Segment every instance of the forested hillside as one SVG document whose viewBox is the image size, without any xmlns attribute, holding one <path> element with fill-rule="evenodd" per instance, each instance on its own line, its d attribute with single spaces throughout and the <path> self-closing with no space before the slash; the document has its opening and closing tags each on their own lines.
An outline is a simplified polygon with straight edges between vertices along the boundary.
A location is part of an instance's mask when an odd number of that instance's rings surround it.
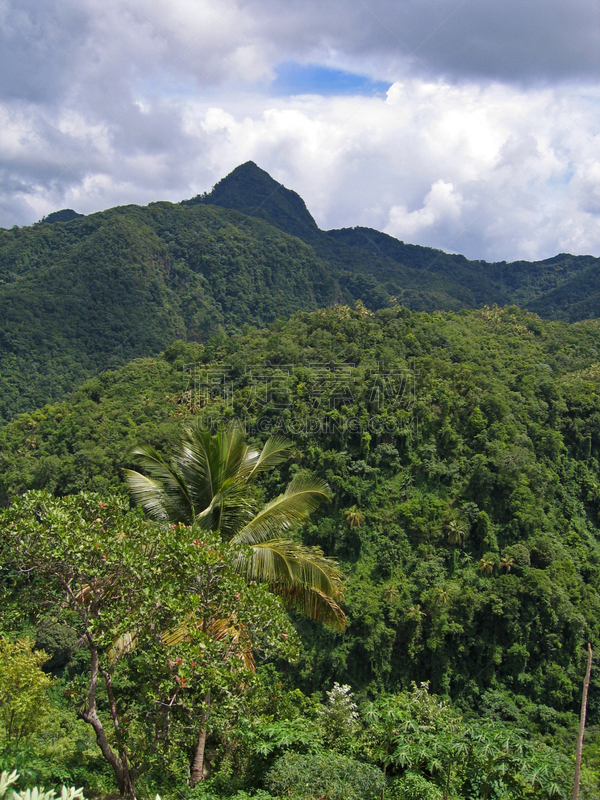
<svg viewBox="0 0 600 800">
<path fill-rule="evenodd" d="M 374 310 L 399 302 L 412 310 L 457 310 L 491 304 L 517 303 L 546 317 L 572 320 L 599 316 L 598 259 L 563 255 L 540 263 L 490 264 L 403 243 L 377 231 L 361 228 L 321 232 L 301 199 L 249 161 L 219 183 L 211 193 L 181 204 L 155 203 L 146 207 L 126 206 L 83 217 L 67 209 L 32 227 L 0 231 L 0 420 L 7 421 L 17 413 L 61 398 L 91 375 L 126 363 L 133 358 L 156 354 L 176 338 L 205 342 L 216 331 L 239 332 L 246 323 L 263 325 L 297 310 L 309 310 L 359 299 Z"/>
<path fill-rule="evenodd" d="M 598 286 L 599 259 L 589 256 L 577 257 L 561 254 L 541 262 L 492 263 L 467 260 L 464 256 L 450 254 L 431 248 L 407 244 L 376 230 L 362 227 L 320 231 L 301 198 L 275 181 L 252 162 L 246 162 L 218 183 L 211 192 L 185 202 L 190 205 L 200 203 L 235 209 L 262 219 L 310 244 L 318 255 L 341 270 L 351 273 L 345 277 L 352 294 L 377 309 L 385 304 L 386 292 L 394 294 L 403 305 L 419 310 L 454 309 L 492 304 L 515 304 L 532 309 L 545 318 L 576 320 L 600 315 L 600 293 Z"/>
<path fill-rule="evenodd" d="M 57 494 L 119 486 L 131 446 L 146 441 L 168 452 L 180 427 L 193 415 L 214 420 L 241 417 L 259 439 L 279 428 L 297 443 L 296 465 L 326 477 L 334 491 L 333 504 L 304 536 L 340 559 L 351 576 L 348 596 L 349 630 L 343 639 L 311 632 L 307 688 L 316 689 L 334 677 L 373 690 L 428 679 L 435 690 L 463 698 L 464 703 L 496 703 L 503 689 L 560 711 L 576 711 L 585 641 L 599 642 L 600 620 L 598 516 L 600 508 L 599 322 L 549 323 L 513 308 L 430 315 L 395 308 L 375 313 L 339 308 L 296 316 L 266 328 L 196 346 L 177 342 L 161 358 L 135 361 L 118 371 L 105 373 L 84 385 L 72 399 L 17 418 L 0 432 L 0 458 L 3 502 L 29 488 L 47 488 Z M 592 719 L 596 721 L 598 697 L 594 686 L 591 696 Z M 207 372 L 184 365 L 193 362 L 214 366 Z M 234 396 L 224 400 L 229 385 Z"/>
<path fill-rule="evenodd" d="M 309 247 L 267 225 L 234 212 L 202 207 L 191 209 L 159 202 L 146 208 L 122 207 L 66 223 L 45 224 L 0 233 L 0 417 L 6 420 L 19 410 L 35 407 L 53 398 L 61 397 L 91 374 L 161 350 L 176 338 L 204 339 L 220 329 L 239 330 L 246 323 L 264 324 L 301 307 L 310 309 L 329 303 L 335 296 L 334 281 Z"/>
<path fill-rule="evenodd" d="M 353 771 L 384 763 L 368 743 L 374 717 L 362 716 L 366 738 L 335 745 L 309 721 L 327 713 L 307 703 L 310 693 L 348 683 L 360 704 L 429 681 L 429 692 L 449 698 L 483 737 L 518 735 L 568 756 L 572 753 L 588 641 L 600 651 L 600 321 L 548 322 L 514 307 L 428 314 L 397 306 L 372 313 L 359 302 L 354 309 L 339 305 L 228 336 L 218 333 L 203 344 L 175 341 L 161 357 L 141 359 L 88 381 L 69 399 L 20 416 L 0 430 L 1 497 L 4 505 L 28 489 L 48 490 L 57 497 L 92 489 L 104 497 L 123 486 L 123 467 L 132 467 L 131 448 L 150 443 L 167 456 L 175 450 L 182 430 L 192 422 L 214 427 L 238 418 L 251 441 L 263 442 L 274 432 L 293 440 L 292 458 L 261 479 L 259 496 L 267 500 L 282 491 L 292 476 L 312 475 L 325 479 L 333 491 L 331 504 L 321 505 L 301 531 L 302 541 L 337 559 L 347 582 L 343 607 L 348 619 L 344 634 L 298 618 L 302 645 L 299 660 L 263 677 L 282 705 L 254 711 L 263 722 L 247 729 L 247 717 L 214 717 L 210 760 L 215 780 L 225 796 L 237 787 L 284 787 L 296 769 Z M 395 797 L 439 797 L 436 767 L 400 768 L 406 753 L 389 773 L 403 780 Z M 593 797 L 600 717 L 600 684 L 594 671 L 590 691 L 586 753 L 588 797 Z M 505 797 L 509 794 L 484 795 L 455 751 L 457 797 Z M 566 797 L 562 765 L 545 763 L 549 782 L 528 797 Z M 461 723 L 452 715 L 425 748 L 456 741 Z M 16 626 L 23 611 L 6 579 L 4 607 Z M 319 760 L 322 747 L 331 747 L 359 761 Z M 422 695 L 403 695 L 406 708 L 425 708 Z M 306 724 L 318 743 L 312 750 L 301 732 Z M 236 783 L 227 783 L 227 764 L 235 764 Z M 267 780 L 265 772 L 283 752 L 282 760 Z M 527 763 L 517 777 L 528 786 Z M 506 752 L 525 747 L 515 740 Z"/>
</svg>

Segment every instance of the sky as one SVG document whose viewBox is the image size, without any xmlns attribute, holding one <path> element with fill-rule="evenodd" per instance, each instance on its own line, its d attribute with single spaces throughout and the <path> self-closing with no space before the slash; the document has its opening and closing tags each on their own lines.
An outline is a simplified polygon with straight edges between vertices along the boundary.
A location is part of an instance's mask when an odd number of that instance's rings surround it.
<svg viewBox="0 0 600 800">
<path fill-rule="evenodd" d="M 492 261 L 547 258 L 561 252 L 600 255 L 600 0 L 218 0 L 0 0 L 0 227 L 30 225 L 52 211 L 68 207 L 85 214 L 118 205 L 190 198 L 207 190 L 239 164 L 251 160 L 302 196 L 321 229 L 368 225 L 403 240 Z"/>
</svg>

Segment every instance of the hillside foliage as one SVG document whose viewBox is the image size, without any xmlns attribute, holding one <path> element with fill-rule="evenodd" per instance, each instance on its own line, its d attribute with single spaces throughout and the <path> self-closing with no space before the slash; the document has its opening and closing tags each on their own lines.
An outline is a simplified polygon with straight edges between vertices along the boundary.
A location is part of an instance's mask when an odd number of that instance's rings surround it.
<svg viewBox="0 0 600 800">
<path fill-rule="evenodd" d="M 1 492 L 4 506 L 31 488 L 77 497 L 81 491 L 125 492 L 123 468 L 136 466 L 129 453 L 135 445 L 152 444 L 168 458 L 189 422 L 215 430 L 237 418 L 258 446 L 276 433 L 293 440 L 292 460 L 265 474 L 257 485 L 257 501 L 278 496 L 295 475 L 312 474 L 332 487 L 332 504 L 317 510 L 297 536 L 338 561 L 345 577 L 346 631 L 337 634 L 307 620 L 294 620 L 303 648 L 294 659 L 261 664 L 242 704 L 214 717 L 210 734 L 211 791 L 285 791 L 299 769 L 316 776 L 348 772 L 348 786 L 378 787 L 380 769 L 397 797 L 443 797 L 448 790 L 463 798 L 520 796 L 555 797 L 566 796 L 588 640 L 600 651 L 600 412 L 599 321 L 549 322 L 512 307 L 429 314 L 396 306 L 374 312 L 359 304 L 306 313 L 230 336 L 218 333 L 202 344 L 176 341 L 160 357 L 141 359 L 87 381 L 71 398 L 19 416 L 0 430 Z M 449 709 L 413 750 L 390 737 L 399 724 L 414 724 L 412 708 L 428 706 L 424 694 L 415 706 L 413 695 L 426 682 L 428 696 L 444 697 Z M 2 626 L 16 632 L 27 631 L 32 616 L 9 561 L 2 573 Z M 594 671 L 590 690 L 585 779 L 589 798 L 596 791 L 600 687 Z M 335 713 L 311 704 L 311 694 L 336 685 L 352 687 L 358 711 L 340 695 Z M 110 780 L 85 750 L 89 773 L 100 787 Z M 159 760 L 145 765 L 147 785 L 158 787 Z M 188 745 L 185 737 L 171 755 L 183 771 Z M 54 780 L 83 784 L 77 769 Z M 136 655 L 123 669 L 142 669 Z M 46 635 L 44 650 L 52 657 L 51 637 Z M 483 753 L 496 754 L 484 769 Z"/>
<path fill-rule="evenodd" d="M 281 467 L 264 483 L 267 490 L 280 493 L 295 470 L 309 470 L 329 482 L 334 494 L 332 506 L 304 530 L 305 541 L 340 559 L 348 574 L 348 632 L 341 638 L 315 630 L 307 631 L 309 645 L 304 686 L 312 690 L 334 678 L 374 691 L 430 679 L 433 690 L 494 707 L 503 689 L 557 712 L 575 712 L 586 642 L 599 643 L 598 544 L 600 429 L 598 322 L 549 323 L 513 308 L 429 315 L 396 308 L 373 313 L 340 307 L 311 314 L 298 313 L 291 320 L 200 346 L 177 342 L 159 359 L 140 360 L 88 382 L 69 400 L 20 416 L 0 431 L 3 503 L 28 488 L 45 489 L 60 495 L 91 488 L 103 490 L 121 485 L 130 447 L 148 442 L 170 453 L 183 423 L 192 416 L 212 425 L 238 416 L 258 441 L 280 430 L 297 444 L 290 468 Z M 415 384 L 384 403 L 382 379 L 397 373 Z M 201 380 L 221 380 L 225 364 L 232 394 L 225 396 L 222 383 L 203 387 Z M 594 720 L 599 696 L 592 687 L 590 705 Z M 285 396 L 265 387 L 265 375 Z"/>
<path fill-rule="evenodd" d="M 19 413 L 62 398 L 88 378 L 137 358 L 158 354 L 175 339 L 204 342 L 219 332 L 241 332 L 245 324 L 264 325 L 293 312 L 360 300 L 374 311 L 398 303 L 415 310 L 474 308 L 493 303 L 529 307 L 543 317 L 576 320 L 600 315 L 597 258 L 561 255 L 540 263 L 489 264 L 402 242 L 366 227 L 321 232 L 301 199 L 249 161 L 221 181 L 211 193 L 183 204 L 153 203 L 146 207 L 125 206 L 83 217 L 66 209 L 33 226 L 0 231 L 0 422 L 6 422 Z"/>
<path fill-rule="evenodd" d="M 88 797 L 112 793 L 193 800 L 385 798 L 389 800 L 549 800 L 569 797 L 587 642 L 600 654 L 600 318 L 597 258 L 561 255 L 546 261 L 490 264 L 407 244 L 365 227 L 322 232 L 300 198 L 250 162 L 192 201 L 121 207 L 84 217 L 66 208 L 31 227 L 0 232 L 0 772 L 19 776 L 20 797 L 80 785 Z M 595 662 L 590 688 L 581 798 L 591 800 L 600 794 L 600 673 Z"/>
</svg>

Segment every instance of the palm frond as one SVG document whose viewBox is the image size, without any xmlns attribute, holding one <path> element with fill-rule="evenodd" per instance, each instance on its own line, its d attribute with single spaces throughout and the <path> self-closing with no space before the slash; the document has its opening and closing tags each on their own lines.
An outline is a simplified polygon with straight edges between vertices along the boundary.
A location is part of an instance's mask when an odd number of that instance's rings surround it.
<svg viewBox="0 0 600 800">
<path fill-rule="evenodd" d="M 306 587 L 279 587 L 273 584 L 272 591 L 283 599 L 284 604 L 288 610 L 322 623 L 331 629 L 337 631 L 344 631 L 346 624 L 346 615 L 337 603 L 330 597 L 314 588 Z"/>
<path fill-rule="evenodd" d="M 113 665 L 121 655 L 124 655 L 133 651 L 135 647 L 137 635 L 135 632 L 128 631 L 124 633 L 115 640 L 111 648 L 107 652 L 107 656 Z"/>
<path fill-rule="evenodd" d="M 199 510 L 203 510 L 209 505 L 212 498 L 218 491 L 219 476 L 220 468 L 218 453 L 215 458 L 215 445 L 209 432 L 197 425 L 187 430 L 181 445 L 181 449 L 174 459 L 179 472 L 195 502 L 195 507 Z"/>
<path fill-rule="evenodd" d="M 240 491 L 238 481 L 223 486 L 221 491 L 214 495 L 208 507 L 196 516 L 196 522 L 205 530 L 219 531 L 225 540 L 229 539 L 233 533 L 241 528 L 246 523 L 253 518 L 253 507 L 243 491 Z"/>
<path fill-rule="evenodd" d="M 192 613 L 188 613 L 181 622 L 165 631 L 161 632 L 162 643 L 169 647 L 175 646 L 190 640 L 192 635 L 192 630 L 196 630 L 199 624 L 197 616 Z"/>
<path fill-rule="evenodd" d="M 217 517 L 217 527 L 222 528 L 225 538 L 248 520 L 247 505 L 248 490 L 239 474 L 244 465 L 248 449 L 244 441 L 243 434 L 235 427 L 225 430 L 221 430 L 214 436 L 197 426 L 188 430 L 180 452 L 175 459 L 178 471 L 184 480 L 197 512 L 208 509 L 217 494 L 223 497 L 222 510 L 226 512 L 227 530 L 223 529 L 221 517 Z"/>
<path fill-rule="evenodd" d="M 319 548 L 310 548 L 282 537 L 307 522 L 310 514 L 323 502 L 332 498 L 327 482 L 304 475 L 296 475 L 282 494 L 262 507 L 258 514 L 249 484 L 252 478 L 284 461 L 293 443 L 280 436 L 270 437 L 260 453 L 246 446 L 242 430 L 233 426 L 219 430 L 215 436 L 197 424 L 186 431 L 179 451 L 168 465 L 154 448 L 138 447 L 132 455 L 148 475 L 126 469 L 126 480 L 133 498 L 155 519 L 198 524 L 204 529 L 217 530 L 235 545 L 251 545 L 237 558 L 237 570 L 249 580 L 266 582 L 294 608 L 339 630 L 344 627 L 345 617 L 338 603 L 343 593 L 342 578 L 335 562 L 325 557 Z M 195 623 L 191 616 L 163 635 L 166 644 L 178 644 L 190 636 Z M 230 625 L 228 635 L 242 637 L 245 633 Z"/>
<path fill-rule="evenodd" d="M 250 637 L 246 628 L 234 615 L 224 618 L 213 618 L 204 622 L 191 612 L 177 625 L 160 635 L 165 646 L 172 647 L 191 640 L 194 633 L 202 629 L 205 634 L 217 642 L 228 638 L 247 669 L 255 672 L 255 662 Z"/>
<path fill-rule="evenodd" d="M 324 501 L 328 501 L 331 497 L 331 491 L 327 483 L 318 478 L 296 475 L 288 485 L 284 493 L 265 505 L 248 524 L 232 537 L 232 544 L 254 544 L 268 540 L 285 532 L 293 530 L 299 527 L 307 521 L 310 514 Z"/>
<path fill-rule="evenodd" d="M 228 541 L 232 536 L 252 520 L 256 512 L 256 503 L 253 499 L 246 482 L 235 478 L 229 478 L 223 484 L 220 491 L 222 502 L 219 527 L 222 537 Z"/>
<path fill-rule="evenodd" d="M 273 436 L 268 439 L 260 453 L 248 450 L 247 457 L 239 474 L 247 480 L 260 473 L 268 470 L 284 462 L 288 456 L 288 452 L 292 446 L 292 442 L 282 436 Z"/>
<path fill-rule="evenodd" d="M 233 616 L 228 618 L 216 618 L 211 620 L 207 629 L 207 633 L 216 641 L 228 638 L 238 649 L 238 654 L 243 661 L 246 668 L 254 672 L 256 668 L 251 643 L 251 639 L 245 625 L 237 620 Z"/>
<path fill-rule="evenodd" d="M 309 587 L 327 595 L 336 601 L 343 597 L 343 579 L 335 561 L 325 556 L 320 548 L 307 546 L 301 543 L 282 539 L 272 539 L 266 542 L 258 543 L 239 553 L 235 563 L 236 571 L 248 580 L 286 587 Z"/>
<path fill-rule="evenodd" d="M 143 507 L 150 517 L 156 520 L 192 523 L 194 514 L 194 506 L 185 482 L 174 466 L 168 465 L 153 447 L 136 447 L 131 453 L 132 458 L 148 473 L 148 477 L 134 470 L 124 470 L 126 482 L 133 499 Z"/>
<path fill-rule="evenodd" d="M 250 552 L 240 553 L 236 565 L 238 572 L 250 580 L 267 583 L 274 592 L 282 597 L 288 608 L 322 623 L 335 630 L 344 630 L 346 617 L 338 602 L 343 598 L 343 584 L 341 574 L 334 561 L 324 556 L 320 548 L 311 548 L 299 543 L 288 540 L 272 540 L 251 546 Z"/>
</svg>

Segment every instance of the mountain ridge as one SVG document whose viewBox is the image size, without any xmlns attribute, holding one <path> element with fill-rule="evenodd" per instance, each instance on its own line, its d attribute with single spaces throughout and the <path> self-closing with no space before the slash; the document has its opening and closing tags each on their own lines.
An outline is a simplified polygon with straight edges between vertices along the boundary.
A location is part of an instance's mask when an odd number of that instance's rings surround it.
<svg viewBox="0 0 600 800">
<path fill-rule="evenodd" d="M 304 201 L 297 193 L 284 187 L 252 161 L 248 161 L 236 168 L 216 184 L 210 192 L 182 202 L 183 205 L 195 205 L 199 203 L 237 210 L 245 214 L 263 219 L 286 233 L 303 238 L 314 238 L 318 233 L 319 229 L 314 219 L 308 210 Z"/>
<path fill-rule="evenodd" d="M 540 261 L 490 262 L 483 260 L 469 260 L 464 256 L 425 246 L 406 243 L 378 230 L 361 226 L 339 229 L 321 230 L 298 194 L 279 183 L 252 161 L 240 165 L 216 184 L 211 191 L 182 203 L 187 204 L 201 203 L 229 208 L 266 221 L 283 231 L 302 239 L 324 260 L 337 262 L 342 269 L 356 269 L 356 249 L 367 252 L 376 257 L 395 262 L 405 268 L 444 275 L 445 279 L 454 279 L 472 294 L 470 301 L 464 300 L 470 306 L 489 303 L 508 304 L 515 303 L 548 317 L 548 306 L 556 316 L 571 321 L 600 315 L 600 286 L 596 280 L 593 268 L 600 269 L 600 259 L 589 255 L 578 256 L 562 253 Z M 591 267 L 588 278 L 596 288 L 592 297 L 587 293 L 580 299 L 582 275 Z M 436 292 L 436 281 L 423 278 L 425 289 Z M 532 267 L 536 267 L 538 287 L 532 287 Z M 365 272 L 373 274 L 374 270 L 367 266 Z"/>
<path fill-rule="evenodd" d="M 246 324 L 262 326 L 298 311 L 361 301 L 373 311 L 397 304 L 419 311 L 468 309 L 492 304 L 529 308 L 543 317 L 570 321 L 600 316 L 600 260 L 590 256 L 558 255 L 543 262 L 487 263 L 404 242 L 363 226 L 321 232 L 300 196 L 273 180 L 266 172 L 249 161 L 221 180 L 210 193 L 176 204 L 158 201 L 145 207 L 130 205 L 82 216 L 67 209 L 45 218 L 48 223 L 0 231 L 0 421 L 62 397 L 85 380 L 103 370 L 161 352 L 176 339 L 205 342 L 224 333 L 240 332 Z"/>
</svg>

